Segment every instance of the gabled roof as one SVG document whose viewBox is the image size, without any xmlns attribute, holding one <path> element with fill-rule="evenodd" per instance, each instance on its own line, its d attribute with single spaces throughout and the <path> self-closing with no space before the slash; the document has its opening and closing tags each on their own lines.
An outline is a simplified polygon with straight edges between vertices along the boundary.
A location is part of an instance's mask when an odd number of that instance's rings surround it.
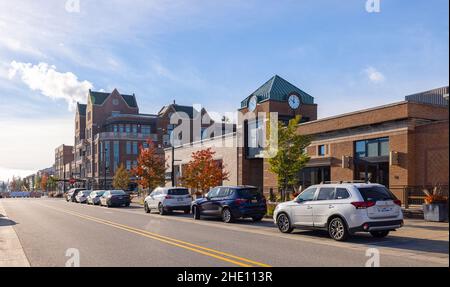
<svg viewBox="0 0 450 287">
<path fill-rule="evenodd" d="M 192 119 L 194 115 L 194 107 L 192 106 L 186 106 L 175 104 L 171 104 L 167 106 L 165 106 L 159 111 L 158 115 L 162 115 L 165 114 L 168 109 L 173 108 L 174 111 L 177 112 L 183 112 L 185 113 Z M 199 112 L 197 111 L 196 111 L 197 113 Z"/>
<path fill-rule="evenodd" d="M 93 91 L 89 90 L 89 96 L 91 100 L 91 102 L 95 105 L 102 105 L 105 101 L 112 93 L 98 92 Z M 134 93 L 133 95 L 129 95 L 121 94 L 119 93 L 127 104 L 131 107 L 133 108 L 137 108 L 137 104 L 136 99 Z M 116 89 L 112 92 L 117 91 L 118 94 L 118 91 Z"/>
<path fill-rule="evenodd" d="M 87 105 L 85 104 L 81 104 L 77 102 L 77 108 L 78 112 L 81 116 L 85 116 L 86 114 Z"/>
<path fill-rule="evenodd" d="M 314 104 L 314 98 L 310 95 L 277 75 L 275 75 L 260 87 L 256 90 L 243 101 L 241 103 L 241 108 L 247 107 L 247 103 L 249 98 L 253 96 L 257 97 L 259 102 L 267 100 L 286 101 L 290 94 L 294 93 L 298 94 L 301 98 L 302 103 L 307 104 Z"/>
</svg>

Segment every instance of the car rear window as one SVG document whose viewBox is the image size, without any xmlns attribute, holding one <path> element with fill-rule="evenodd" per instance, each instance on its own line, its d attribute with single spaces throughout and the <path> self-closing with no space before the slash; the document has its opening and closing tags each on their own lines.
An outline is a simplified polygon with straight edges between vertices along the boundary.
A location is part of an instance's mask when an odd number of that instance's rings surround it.
<svg viewBox="0 0 450 287">
<path fill-rule="evenodd" d="M 115 195 L 125 195 L 125 192 L 121 190 L 114 190 L 110 192 L 112 193 L 110 194 Z"/>
<path fill-rule="evenodd" d="M 188 189 L 172 189 L 168 191 L 168 195 L 188 195 L 189 193 Z"/>
<path fill-rule="evenodd" d="M 372 186 L 370 187 L 358 187 L 358 189 L 365 201 L 377 201 L 388 200 L 392 200 L 396 199 L 394 195 L 387 188 L 380 186 Z"/>
<path fill-rule="evenodd" d="M 249 199 L 260 199 L 262 196 L 261 192 L 258 191 L 258 189 L 250 188 L 246 189 L 238 189 L 237 191 L 238 195 L 240 198 Z"/>
</svg>

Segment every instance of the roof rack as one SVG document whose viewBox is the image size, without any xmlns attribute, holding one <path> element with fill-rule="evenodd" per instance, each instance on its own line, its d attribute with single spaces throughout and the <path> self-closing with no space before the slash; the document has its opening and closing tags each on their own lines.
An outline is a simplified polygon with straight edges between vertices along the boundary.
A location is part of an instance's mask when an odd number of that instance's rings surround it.
<svg viewBox="0 0 450 287">
<path fill-rule="evenodd" d="M 352 183 L 365 183 L 370 184 L 370 181 L 360 180 L 351 180 L 349 181 L 323 181 L 319 184 L 335 184 Z"/>
</svg>

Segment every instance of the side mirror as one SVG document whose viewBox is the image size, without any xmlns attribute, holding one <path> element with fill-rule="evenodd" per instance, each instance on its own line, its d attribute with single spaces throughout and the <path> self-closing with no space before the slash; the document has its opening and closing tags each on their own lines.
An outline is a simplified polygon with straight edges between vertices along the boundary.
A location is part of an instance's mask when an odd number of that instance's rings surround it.
<svg viewBox="0 0 450 287">
<path fill-rule="evenodd" d="M 296 201 L 298 203 L 302 203 L 305 201 L 301 198 L 297 198 Z"/>
</svg>

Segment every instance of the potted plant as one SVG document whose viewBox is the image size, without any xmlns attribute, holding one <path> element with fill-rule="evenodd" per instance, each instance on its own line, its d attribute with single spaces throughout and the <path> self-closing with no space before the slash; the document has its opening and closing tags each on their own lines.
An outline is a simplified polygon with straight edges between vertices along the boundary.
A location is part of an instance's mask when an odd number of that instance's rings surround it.
<svg viewBox="0 0 450 287">
<path fill-rule="evenodd" d="M 431 190 L 427 189 L 422 189 L 426 196 L 425 199 L 425 204 L 423 204 L 424 219 L 427 221 L 440 222 L 448 221 L 448 196 L 443 193 L 440 185 L 435 185 Z"/>
</svg>

